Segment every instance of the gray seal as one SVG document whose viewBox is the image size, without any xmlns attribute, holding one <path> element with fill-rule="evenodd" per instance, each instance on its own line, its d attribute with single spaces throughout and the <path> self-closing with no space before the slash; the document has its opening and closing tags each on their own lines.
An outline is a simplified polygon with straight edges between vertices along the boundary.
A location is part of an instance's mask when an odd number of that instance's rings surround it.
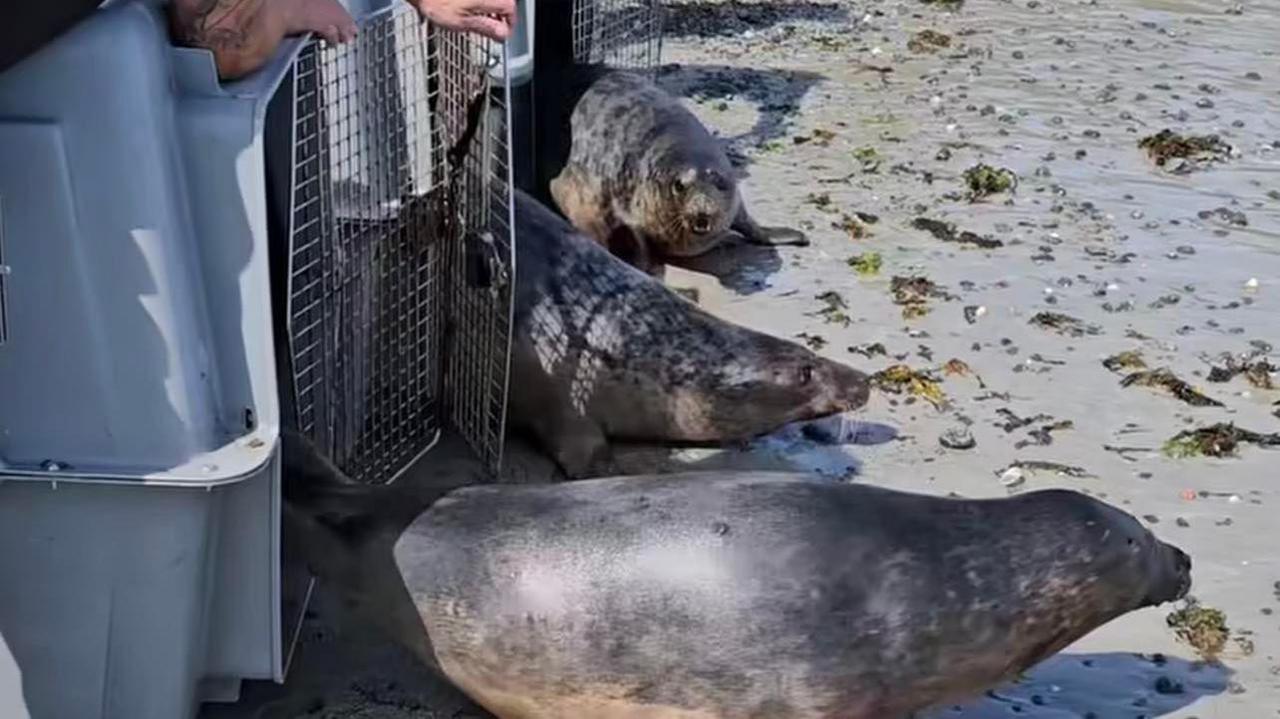
<svg viewBox="0 0 1280 719">
<path fill-rule="evenodd" d="M 725 242 L 741 240 L 760 245 L 808 245 L 806 235 L 797 229 L 761 226 L 754 220 L 743 202 L 734 170 L 715 136 L 679 101 L 638 73 L 581 64 L 563 72 L 569 85 L 587 85 L 574 106 L 569 120 L 570 148 L 563 168 L 550 183 L 550 193 L 559 209 L 577 228 L 639 268 L 660 275 L 667 260 L 698 256 Z"/>
<path fill-rule="evenodd" d="M 1117 616 L 1184 597 L 1190 587 L 1191 560 L 1180 549 L 1160 541 L 1128 513 L 1075 491 L 1046 490 L 993 499 L 944 498 L 855 484 L 820 482 L 798 474 L 723 471 L 597 479 L 546 485 L 473 486 L 449 491 L 400 532 L 378 534 L 371 544 L 349 533 L 340 545 L 359 546 L 362 585 L 341 585 L 385 622 L 400 617 L 390 634 L 413 645 L 427 664 L 500 719 L 891 719 L 946 702 L 960 701 L 1000 685 Z M 367 571 L 375 545 L 387 570 L 378 585 Z M 406 501 L 383 502 L 403 512 Z"/>
<path fill-rule="evenodd" d="M 801 345 L 725 321 L 697 307 L 654 278 L 615 257 L 532 197 L 516 190 L 514 205 L 516 240 L 516 278 L 508 418 L 513 428 L 529 431 L 570 477 L 580 477 L 606 465 L 610 440 L 655 443 L 719 443 L 745 441 L 795 421 L 813 419 L 862 407 L 868 399 L 869 379 L 863 372 L 821 357 Z"/>
</svg>

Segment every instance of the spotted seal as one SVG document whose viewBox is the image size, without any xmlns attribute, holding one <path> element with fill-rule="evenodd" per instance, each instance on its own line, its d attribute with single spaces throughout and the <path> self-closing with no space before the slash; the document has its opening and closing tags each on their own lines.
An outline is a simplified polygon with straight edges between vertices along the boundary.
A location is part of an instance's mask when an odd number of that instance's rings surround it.
<svg viewBox="0 0 1280 719">
<path fill-rule="evenodd" d="M 891 719 L 944 702 L 962 700 L 1003 683 L 1117 616 L 1184 597 L 1190 587 L 1191 560 L 1120 509 L 1075 491 L 1043 490 L 994 499 L 945 498 L 848 483 L 821 482 L 800 474 L 724 471 L 595 479 L 546 485 L 488 485 L 449 490 L 401 531 L 379 534 L 373 544 L 347 535 L 323 560 L 359 554 L 359 582 L 341 588 L 383 621 L 400 621 L 390 635 L 413 643 L 424 661 L 500 719 L 761 719 Z M 375 578 L 365 567 L 395 565 Z M 404 514 L 403 500 L 382 503 Z"/>
<path fill-rule="evenodd" d="M 727 442 L 747 440 L 794 421 L 811 419 L 861 407 L 868 399 L 869 379 L 860 371 L 824 358 L 795 343 L 725 321 L 702 310 L 655 279 L 615 257 L 529 195 L 516 190 L 514 205 L 516 244 L 515 301 L 508 417 L 513 428 L 530 431 L 570 477 L 582 477 L 608 458 L 608 440 L 662 443 L 681 442 Z"/>
<path fill-rule="evenodd" d="M 556 206 L 576 227 L 634 265 L 660 275 L 666 261 L 698 256 L 729 240 L 738 239 L 761 245 L 808 245 L 806 235 L 797 229 L 761 226 L 753 219 L 742 199 L 735 172 L 718 141 L 696 117 L 676 99 L 638 73 L 592 65 L 576 65 L 561 72 L 557 79 L 571 87 L 582 87 L 568 121 L 570 147 L 563 167 L 548 188 Z"/>
</svg>

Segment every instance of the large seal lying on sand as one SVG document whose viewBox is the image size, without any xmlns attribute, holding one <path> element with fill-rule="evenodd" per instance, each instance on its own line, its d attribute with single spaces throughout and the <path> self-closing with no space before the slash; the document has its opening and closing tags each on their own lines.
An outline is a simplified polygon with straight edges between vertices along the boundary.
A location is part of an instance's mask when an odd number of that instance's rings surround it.
<svg viewBox="0 0 1280 719">
<path fill-rule="evenodd" d="M 554 202 L 576 227 L 641 269 L 660 275 L 665 259 L 697 256 L 736 236 L 755 244 L 808 244 L 805 234 L 795 229 L 762 227 L 751 217 L 738 190 L 734 170 L 715 137 L 679 101 L 636 73 L 590 65 L 576 65 L 562 73 L 568 85 L 586 85 L 569 118 L 571 144 L 566 164 L 549 186 Z"/>
<path fill-rule="evenodd" d="M 698 308 L 655 279 L 622 262 L 533 198 L 516 190 L 514 208 L 517 251 L 514 325 L 508 415 L 513 426 L 531 431 L 570 477 L 580 477 L 607 459 L 608 439 L 644 442 L 723 442 L 747 440 L 791 422 L 834 414 L 865 405 L 870 387 L 866 374 L 823 358 L 798 344 L 729 323 Z"/>
<path fill-rule="evenodd" d="M 357 555 L 362 584 L 335 582 L 377 617 L 402 641 L 411 640 L 425 661 L 500 719 L 896 719 L 931 705 L 969 697 L 1006 681 L 1118 615 L 1182 598 L 1190 587 L 1190 560 L 1181 550 L 1158 540 L 1127 513 L 1075 491 L 1049 490 L 996 499 L 968 500 L 921 495 L 856 484 L 818 482 L 794 473 L 705 472 L 589 480 L 546 485 L 477 486 L 451 490 L 401 532 L 347 532 L 322 561 Z M 318 481 L 286 471 L 286 498 L 296 503 L 298 493 L 317 493 Z M 395 487 L 363 490 L 392 497 L 381 504 L 403 517 L 414 503 L 394 499 Z M 392 554 L 397 572 L 384 572 L 379 587 L 366 567 L 389 564 Z M 351 527 L 351 520 L 327 510 L 332 526 Z"/>
</svg>

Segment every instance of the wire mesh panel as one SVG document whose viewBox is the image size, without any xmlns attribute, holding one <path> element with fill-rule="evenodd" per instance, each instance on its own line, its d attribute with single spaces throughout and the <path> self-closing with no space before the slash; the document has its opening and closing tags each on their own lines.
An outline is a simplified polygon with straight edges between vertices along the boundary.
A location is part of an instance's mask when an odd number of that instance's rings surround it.
<svg viewBox="0 0 1280 719">
<path fill-rule="evenodd" d="M 654 72 L 660 58 L 662 34 L 662 6 L 660 0 L 574 0 L 573 29 L 574 57 L 577 62 L 603 63 L 614 67 Z"/>
<path fill-rule="evenodd" d="M 501 458 L 510 316 L 510 288 L 467 269 L 510 262 L 509 200 L 505 109 L 490 91 L 490 42 L 422 24 L 405 3 L 363 19 L 356 41 L 334 48 L 311 42 L 296 59 L 288 327 L 296 423 L 342 470 L 360 482 L 387 483 L 433 444 L 449 419 L 494 470 Z"/>
</svg>

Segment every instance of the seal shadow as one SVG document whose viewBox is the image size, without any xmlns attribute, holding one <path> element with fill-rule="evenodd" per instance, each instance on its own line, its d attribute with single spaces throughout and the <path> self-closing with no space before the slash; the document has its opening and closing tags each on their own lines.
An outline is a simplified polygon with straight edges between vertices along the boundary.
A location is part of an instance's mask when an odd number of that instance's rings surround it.
<svg viewBox="0 0 1280 719">
<path fill-rule="evenodd" d="M 826 76 L 814 72 L 782 69 L 758 69 L 721 65 L 671 63 L 658 68 L 657 84 L 672 95 L 704 102 L 742 98 L 757 106 L 758 115 L 752 127 L 745 132 L 734 135 L 725 135 L 711 122 L 704 121 L 720 138 L 732 163 L 742 178 L 748 177 L 749 159 L 742 153 L 745 147 L 759 145 L 786 135 L 795 117 L 799 116 L 801 100 Z"/>
<path fill-rule="evenodd" d="M 665 262 L 676 267 L 712 277 L 723 287 L 740 295 L 752 295 L 770 288 L 768 279 L 782 269 L 783 259 L 777 247 L 750 244 L 743 242 L 734 242 L 716 247 L 702 255 L 684 258 L 668 258 Z"/>
<path fill-rule="evenodd" d="M 863 463 L 852 447 L 884 444 L 898 439 L 898 429 L 882 423 L 854 419 L 846 415 L 835 415 L 830 417 L 789 424 L 772 433 L 738 445 L 706 446 L 690 446 L 621 444 L 614 446 L 614 461 L 619 474 L 673 473 L 697 471 L 765 471 L 798 472 L 814 475 L 815 480 L 850 480 L 862 473 Z"/>
<path fill-rule="evenodd" d="M 1028 672 L 1024 680 L 989 691 L 982 697 L 956 706 L 936 708 L 918 715 L 918 719 L 1002 719 L 1013 714 L 1034 719 L 1076 719 L 1080 717 L 1130 716 L 1135 712 L 1144 717 L 1160 717 L 1191 705 L 1204 697 L 1220 695 L 1227 690 L 1232 671 L 1220 664 L 1156 655 L 1112 652 L 1108 653 L 1062 653 L 1049 658 Z"/>
</svg>

